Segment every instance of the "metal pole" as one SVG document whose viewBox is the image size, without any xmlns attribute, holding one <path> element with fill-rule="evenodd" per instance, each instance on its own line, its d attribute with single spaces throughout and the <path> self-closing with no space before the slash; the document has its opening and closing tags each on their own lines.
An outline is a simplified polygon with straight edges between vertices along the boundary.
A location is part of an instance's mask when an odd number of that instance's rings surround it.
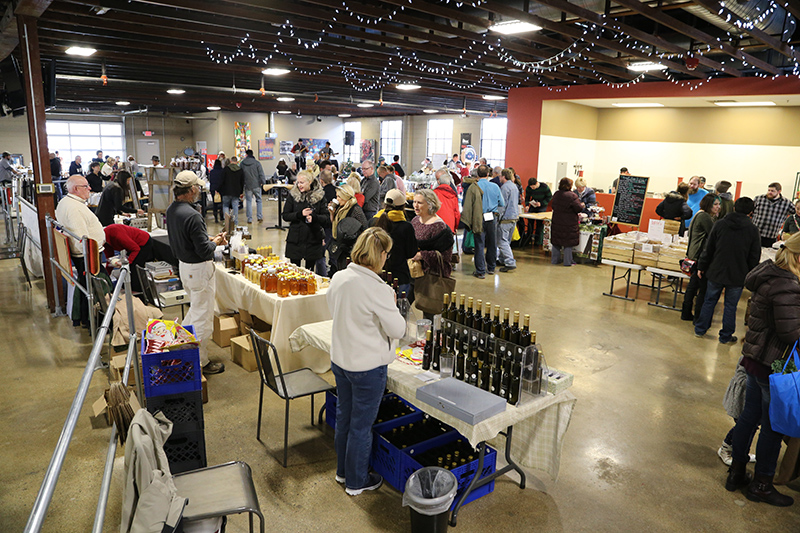
<svg viewBox="0 0 800 533">
<path fill-rule="evenodd" d="M 85 279 L 86 294 L 89 310 L 89 327 L 93 344 L 95 341 L 97 336 L 96 327 L 96 321 L 94 305 L 94 293 L 89 265 L 89 236 L 82 236 L 81 239 L 83 243 L 84 257 Z"/>
<path fill-rule="evenodd" d="M 109 309 L 99 329 L 103 334 L 93 343 L 93 347 L 83 373 L 77 390 L 43 481 L 37 496 L 27 524 L 24 530 L 25 533 L 40 531 L 54 492 L 63 464 L 73 434 L 95 370 L 98 365 L 104 345 L 105 334 L 112 319 L 114 306 L 122 288 L 122 284 L 118 283 L 113 293 Z"/>
<path fill-rule="evenodd" d="M 60 296 L 57 283 L 59 278 L 55 273 L 51 276 L 55 302 L 55 309 L 54 316 L 63 316 L 64 314 L 61 308 L 60 301 Z M 48 260 L 52 262 L 54 261 L 54 251 L 52 239 L 52 226 L 51 222 L 52 220 L 50 216 L 46 215 L 45 220 L 49 254 Z M 43 263 L 45 262 L 43 257 Z"/>
<path fill-rule="evenodd" d="M 121 251 L 122 270 L 128 273 L 125 279 L 125 288 L 129 327 L 130 339 L 130 344 L 135 346 L 135 342 L 137 337 L 138 332 L 135 323 L 132 295 L 133 293 L 132 288 L 131 273 L 126 251 Z M 132 360 L 134 364 L 134 372 L 137 397 L 141 406 L 145 406 L 145 401 L 143 391 L 143 384 L 138 354 L 133 354 L 130 350 L 126 360 L 125 376 L 127 376 Z M 125 377 L 123 382 L 127 384 L 127 377 Z"/>
</svg>

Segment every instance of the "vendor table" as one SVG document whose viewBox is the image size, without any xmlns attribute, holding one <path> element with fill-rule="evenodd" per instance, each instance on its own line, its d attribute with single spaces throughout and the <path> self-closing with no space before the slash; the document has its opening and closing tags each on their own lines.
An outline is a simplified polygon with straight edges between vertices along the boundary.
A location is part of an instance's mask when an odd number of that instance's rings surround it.
<svg viewBox="0 0 800 533">
<path fill-rule="evenodd" d="M 301 325 L 311 322 L 329 320 L 331 316 L 326 299 L 326 289 L 322 289 L 313 295 L 298 295 L 282 298 L 262 290 L 256 285 L 248 281 L 240 274 L 233 274 L 221 264 L 215 263 L 216 302 L 221 312 L 230 312 L 245 309 L 250 313 L 271 324 L 271 341 L 275 346 L 279 355 L 282 369 L 286 372 L 307 367 L 318 373 L 323 373 L 330 369 L 330 355 L 311 346 L 291 354 L 289 342 L 289 335 Z"/>
<path fill-rule="evenodd" d="M 612 266 L 612 273 L 610 289 L 608 293 L 603 293 L 603 295 L 630 301 L 634 301 L 634 299 L 629 297 L 629 291 L 631 283 L 631 271 L 635 269 L 638 273 L 637 282 L 634 284 L 638 287 L 641 283 L 641 271 L 645 269 L 645 267 L 636 264 L 620 262 L 606 259 L 602 259 L 602 264 Z M 619 279 L 625 279 L 626 283 L 626 291 L 624 297 L 620 296 L 614 294 L 614 282 Z M 626 270 L 624 275 L 617 277 L 616 274 L 616 269 L 618 267 Z"/>
<path fill-rule="evenodd" d="M 292 189 L 295 185 L 278 183 L 276 184 L 268 184 L 263 186 L 263 190 L 267 192 L 274 188 L 278 189 L 278 195 L 277 193 L 278 203 L 278 221 L 276 225 L 268 227 L 267 229 L 273 229 L 284 230 L 282 223 L 282 204 L 283 190 L 288 190 Z"/>
<path fill-rule="evenodd" d="M 675 271 L 652 267 L 647 267 L 645 270 L 653 275 L 653 283 L 658 279 L 658 286 L 655 288 L 656 292 L 656 297 L 655 302 L 648 302 L 648 305 L 656 306 L 667 309 L 680 310 L 681 308 L 677 307 L 677 298 L 678 294 L 682 293 L 682 281 L 691 279 L 691 277 L 680 271 Z M 660 303 L 660 295 L 662 287 L 662 283 L 665 278 L 673 292 L 673 301 L 671 306 Z"/>
<path fill-rule="evenodd" d="M 479 464 L 476 472 L 482 472 L 486 441 L 499 449 L 502 444 L 501 437 L 505 437 L 505 459 L 508 465 L 489 476 L 479 479 L 477 474 L 454 508 L 451 519 L 451 525 L 455 526 L 459 509 L 470 492 L 513 470 L 520 474 L 520 487 L 525 488 L 525 474 L 512 459 L 512 455 L 523 466 L 546 472 L 555 480 L 558 475 L 563 438 L 569 424 L 576 398 L 569 390 L 538 397 L 519 406 L 507 405 L 504 412 L 472 425 L 458 419 L 416 398 L 416 389 L 426 384 L 416 377 L 423 372 L 420 368 L 395 360 L 388 368 L 387 387 L 422 411 L 453 427 L 469 440 L 471 445 L 479 448 Z M 298 350 L 311 346 L 323 350 L 331 350 L 332 320 L 324 322 L 305 324 L 291 334 L 290 341 L 293 350 Z M 515 428 L 518 434 L 517 439 L 511 439 Z"/>
</svg>

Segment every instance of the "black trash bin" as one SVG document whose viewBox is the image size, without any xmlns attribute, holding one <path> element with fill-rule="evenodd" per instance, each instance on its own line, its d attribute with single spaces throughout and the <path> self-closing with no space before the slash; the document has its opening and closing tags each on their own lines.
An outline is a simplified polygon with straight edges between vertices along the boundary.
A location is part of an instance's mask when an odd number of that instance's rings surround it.
<svg viewBox="0 0 800 533">
<path fill-rule="evenodd" d="M 403 498 L 403 505 L 410 507 L 412 533 L 441 533 L 447 531 L 450 509 L 455 498 L 458 486 L 456 477 L 451 471 L 437 467 L 426 467 L 414 472 L 407 481 Z"/>
</svg>

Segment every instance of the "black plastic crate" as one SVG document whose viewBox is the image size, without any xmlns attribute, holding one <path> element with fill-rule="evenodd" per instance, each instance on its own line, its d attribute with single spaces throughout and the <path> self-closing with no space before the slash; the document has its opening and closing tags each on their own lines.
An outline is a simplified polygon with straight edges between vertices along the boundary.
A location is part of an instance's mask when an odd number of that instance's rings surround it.
<svg viewBox="0 0 800 533">
<path fill-rule="evenodd" d="M 196 430 L 172 435 L 163 446 L 164 450 L 169 462 L 171 473 L 174 474 L 206 467 L 207 465 L 205 443 L 203 430 Z"/>
<path fill-rule="evenodd" d="M 188 392 L 147 398 L 147 409 L 152 414 L 161 411 L 173 424 L 173 435 L 204 429 L 204 423 L 202 401 L 202 391 Z"/>
</svg>

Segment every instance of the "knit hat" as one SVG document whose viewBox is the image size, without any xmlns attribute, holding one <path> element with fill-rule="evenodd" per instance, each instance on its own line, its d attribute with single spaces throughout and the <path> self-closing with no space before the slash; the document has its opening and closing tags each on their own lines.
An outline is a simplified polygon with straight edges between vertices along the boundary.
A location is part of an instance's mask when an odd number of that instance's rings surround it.
<svg viewBox="0 0 800 533">
<path fill-rule="evenodd" d="M 406 204 L 406 195 L 401 191 L 397 189 L 390 189 L 386 194 L 384 201 L 386 205 L 394 207 L 405 206 Z"/>
<path fill-rule="evenodd" d="M 722 180 L 724 181 L 720 181 L 715 184 L 715 191 L 719 194 L 725 193 L 729 190 L 732 185 L 731 182 L 726 181 Z"/>
</svg>

